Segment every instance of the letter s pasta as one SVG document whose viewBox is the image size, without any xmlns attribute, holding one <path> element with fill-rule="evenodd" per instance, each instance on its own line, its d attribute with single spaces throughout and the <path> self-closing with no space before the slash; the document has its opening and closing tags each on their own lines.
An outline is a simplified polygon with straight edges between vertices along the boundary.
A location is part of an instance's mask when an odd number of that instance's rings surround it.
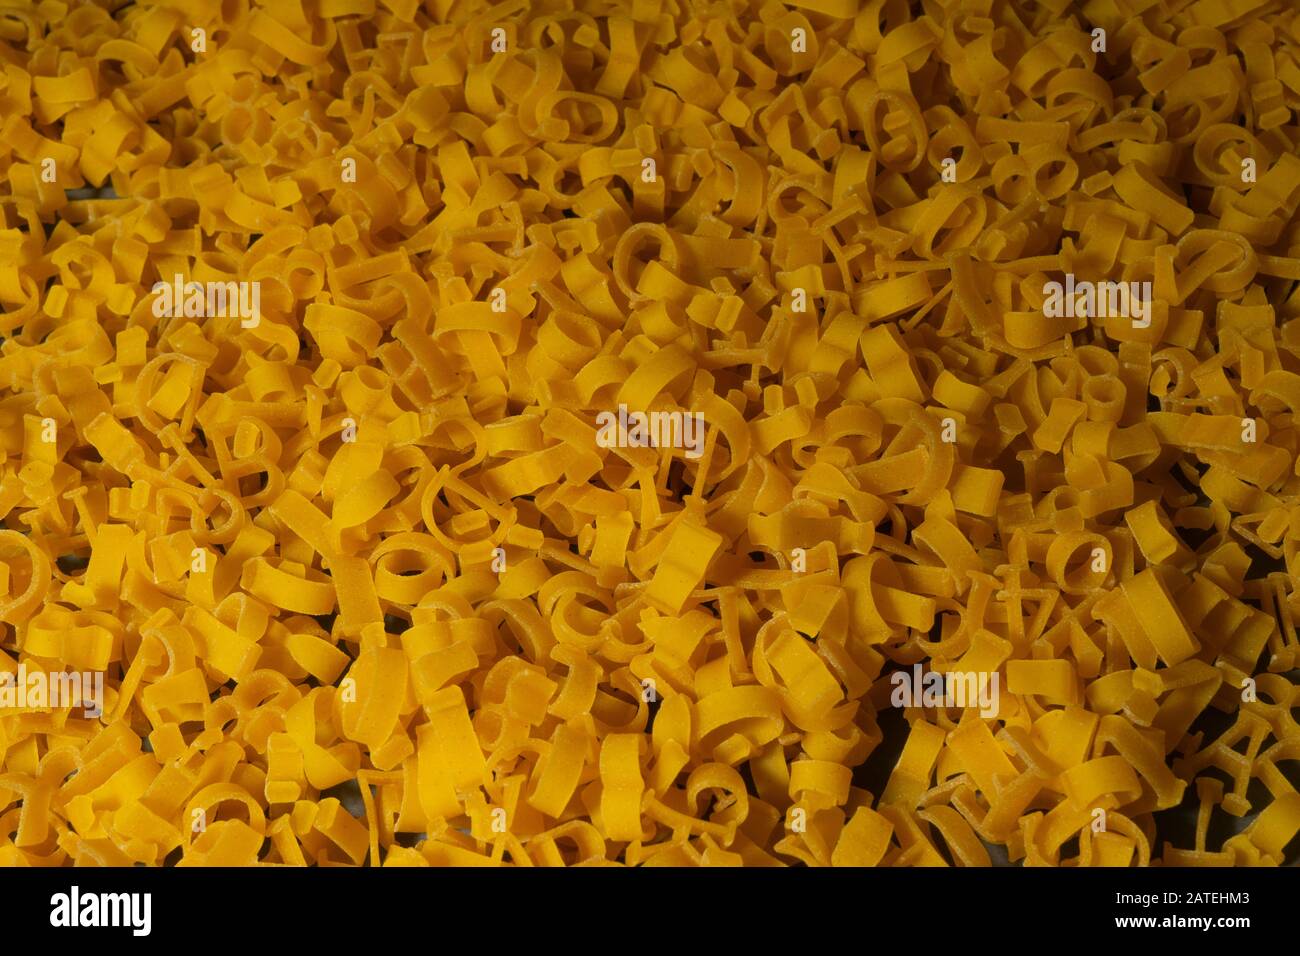
<svg viewBox="0 0 1300 956">
<path fill-rule="evenodd" d="M 799 0 L 731 4 L 323 0 L 104 7 L 74 0 L 5 17 L 0 40 L 0 866 L 571 866 L 1278 865 L 1295 861 L 1300 508 L 1300 124 L 1300 15 L 1287 3 L 1252 0 L 908 3 Z M 1197 821 L 1174 839 L 1156 823 L 1177 807 Z"/>
</svg>

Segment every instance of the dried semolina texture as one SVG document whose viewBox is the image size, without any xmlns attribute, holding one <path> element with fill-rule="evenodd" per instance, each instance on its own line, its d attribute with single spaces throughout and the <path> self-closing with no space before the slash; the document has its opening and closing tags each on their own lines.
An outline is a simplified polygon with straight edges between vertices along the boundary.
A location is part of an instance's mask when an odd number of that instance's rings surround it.
<svg viewBox="0 0 1300 956">
<path fill-rule="evenodd" d="M 1000 0 L 562 3 L 347 0 L 101 5 L 47 1 L 0 17 L 0 672 L 0 864 L 653 865 L 1278 865 L 1300 829 L 1296 721 L 1300 353 L 1300 11 L 1279 0 Z M 1182 807 L 1196 818 L 1182 837 L 1157 831 L 1156 812 Z M 1239 822 L 1227 841 L 1209 840 L 1224 815 Z"/>
</svg>

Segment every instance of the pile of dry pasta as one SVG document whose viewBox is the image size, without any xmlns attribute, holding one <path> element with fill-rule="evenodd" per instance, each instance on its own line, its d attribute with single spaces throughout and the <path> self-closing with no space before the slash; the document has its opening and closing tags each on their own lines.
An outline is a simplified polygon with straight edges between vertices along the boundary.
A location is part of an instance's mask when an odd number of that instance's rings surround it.
<svg viewBox="0 0 1300 956">
<path fill-rule="evenodd" d="M 0 713 L 0 865 L 988 865 L 994 855 L 1027 865 L 1276 865 L 1294 859 L 1300 602 L 1300 291 L 1300 12 L 1290 0 L 354 0 L 45 0 L 0 11 Z M 993 708 L 916 696 L 887 722 L 900 674 L 992 680 Z M 1052 307 L 1052 285 L 1151 289 L 1141 320 L 1091 297 Z M 856 770 L 893 746 L 892 773 L 871 793 Z M 1181 841 L 1156 831 L 1162 810 L 1196 817 Z"/>
</svg>

